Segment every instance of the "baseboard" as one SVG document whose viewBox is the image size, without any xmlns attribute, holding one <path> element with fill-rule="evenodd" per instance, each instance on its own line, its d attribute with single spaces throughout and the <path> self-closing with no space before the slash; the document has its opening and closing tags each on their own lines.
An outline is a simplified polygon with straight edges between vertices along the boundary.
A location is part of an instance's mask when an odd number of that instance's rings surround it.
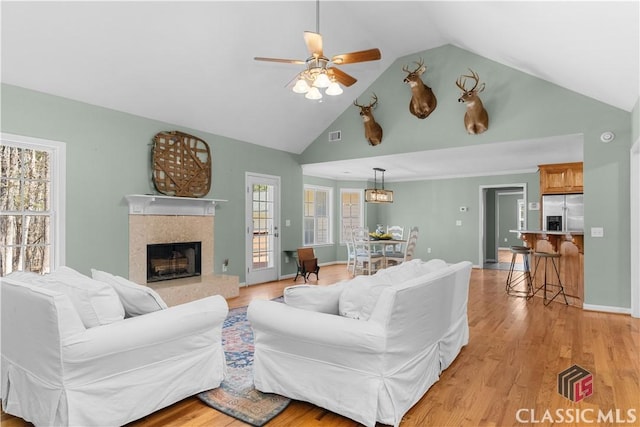
<svg viewBox="0 0 640 427">
<path fill-rule="evenodd" d="M 590 311 L 595 311 L 611 313 L 620 314 L 631 314 L 631 308 L 629 308 L 610 306 L 597 305 L 589 304 L 583 304 L 583 309 Z"/>
</svg>

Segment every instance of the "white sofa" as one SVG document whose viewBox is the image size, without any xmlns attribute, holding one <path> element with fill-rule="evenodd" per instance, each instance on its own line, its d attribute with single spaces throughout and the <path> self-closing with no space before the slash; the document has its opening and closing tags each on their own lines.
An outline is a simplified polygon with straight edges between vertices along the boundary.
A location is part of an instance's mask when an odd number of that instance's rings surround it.
<svg viewBox="0 0 640 427">
<path fill-rule="evenodd" d="M 441 372 L 449 366 L 468 342 L 467 302 L 471 263 L 465 262 L 449 265 L 441 260 L 423 261 L 416 259 L 400 265 L 382 270 L 372 276 L 359 276 L 352 280 L 325 287 L 302 285 L 285 288 L 285 303 L 255 299 L 248 307 L 248 314 L 255 336 L 254 381 L 257 389 L 312 403 L 372 427 L 378 422 L 398 426 L 404 415 L 439 378 Z"/>
<path fill-rule="evenodd" d="M 94 271 L 94 275 L 105 281 L 98 281 L 65 267 L 51 274 L 42 276 L 31 273 L 13 273 L 1 280 L 1 393 L 3 410 L 40 426 L 118 426 L 130 422 L 191 395 L 219 386 L 227 370 L 221 343 L 222 324 L 228 313 L 227 302 L 219 295 L 168 308 L 152 290 L 107 273 Z"/>
</svg>

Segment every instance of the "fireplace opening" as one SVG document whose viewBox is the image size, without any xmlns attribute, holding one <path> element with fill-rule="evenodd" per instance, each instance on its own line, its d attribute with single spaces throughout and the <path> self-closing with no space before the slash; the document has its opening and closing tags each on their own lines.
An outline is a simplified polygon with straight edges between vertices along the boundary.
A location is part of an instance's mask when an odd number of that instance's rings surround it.
<svg viewBox="0 0 640 427">
<path fill-rule="evenodd" d="M 147 283 L 201 275 L 201 242 L 182 242 L 178 243 L 154 244 L 147 245 Z"/>
</svg>

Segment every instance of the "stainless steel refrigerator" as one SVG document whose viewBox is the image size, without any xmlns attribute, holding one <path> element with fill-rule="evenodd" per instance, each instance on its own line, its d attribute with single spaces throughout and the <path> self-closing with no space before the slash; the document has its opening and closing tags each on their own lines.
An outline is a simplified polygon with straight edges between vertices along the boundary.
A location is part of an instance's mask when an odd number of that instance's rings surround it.
<svg viewBox="0 0 640 427">
<path fill-rule="evenodd" d="M 565 195 L 543 195 L 542 200 L 542 207 L 543 211 L 542 222 L 542 229 L 548 231 L 584 231 L 584 217 L 583 194 L 567 194 Z"/>
</svg>

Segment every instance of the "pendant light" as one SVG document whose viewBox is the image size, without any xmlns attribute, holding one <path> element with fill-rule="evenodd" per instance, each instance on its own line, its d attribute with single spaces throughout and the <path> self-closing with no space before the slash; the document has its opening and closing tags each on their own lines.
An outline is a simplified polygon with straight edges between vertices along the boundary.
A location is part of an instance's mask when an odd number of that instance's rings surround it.
<svg viewBox="0 0 640 427">
<path fill-rule="evenodd" d="M 374 188 L 369 188 L 365 190 L 365 202 L 372 203 L 393 203 L 393 190 L 384 190 L 384 175 L 385 169 L 379 168 L 373 168 L 374 172 Z M 377 172 L 382 172 L 381 189 L 377 188 Z"/>
</svg>

